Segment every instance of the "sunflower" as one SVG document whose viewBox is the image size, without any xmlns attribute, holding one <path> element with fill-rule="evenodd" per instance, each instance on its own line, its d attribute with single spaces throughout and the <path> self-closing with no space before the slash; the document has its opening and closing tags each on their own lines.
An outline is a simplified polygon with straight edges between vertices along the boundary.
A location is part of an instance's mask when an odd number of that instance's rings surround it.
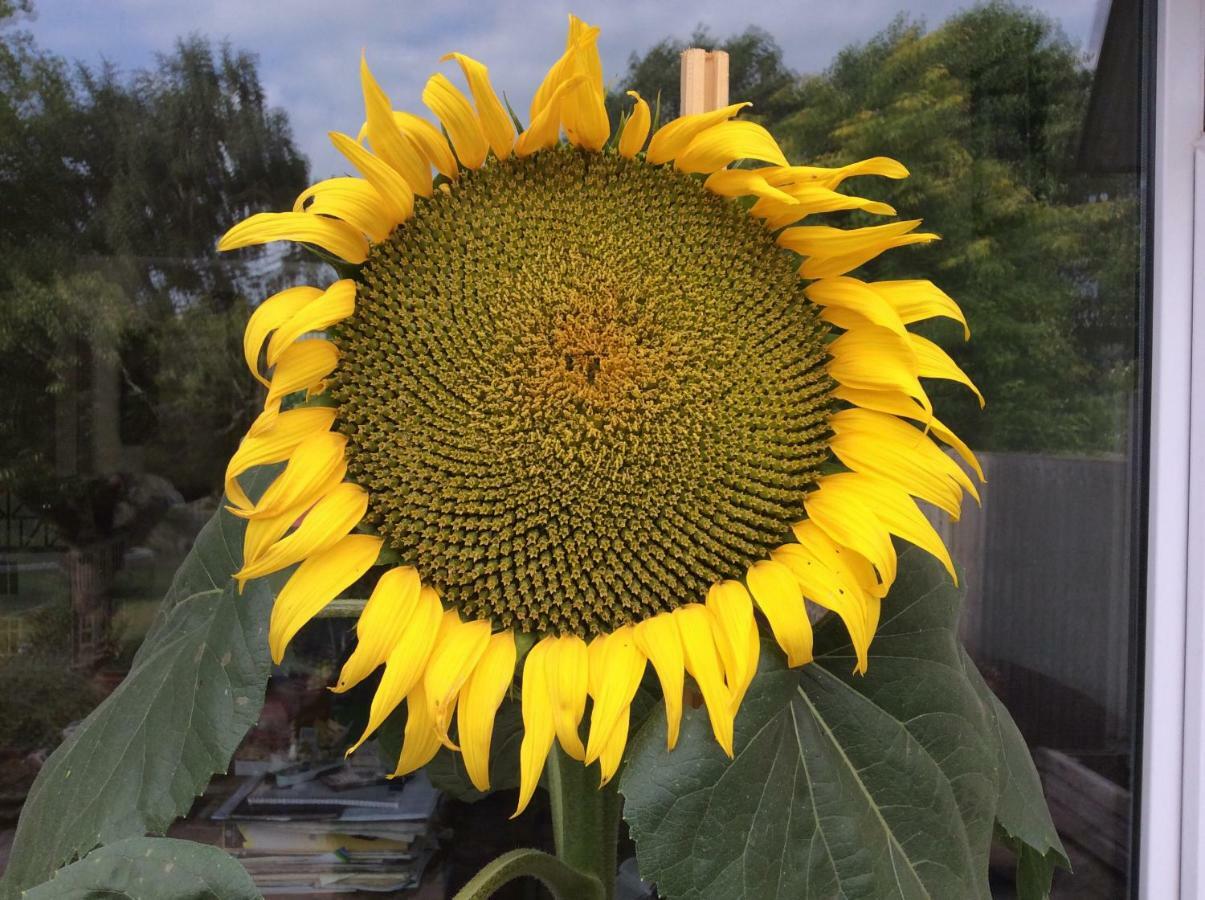
<svg viewBox="0 0 1205 900">
<path fill-rule="evenodd" d="M 942 349 L 906 326 L 936 316 L 967 324 L 957 305 L 929 280 L 866 282 L 848 274 L 887 249 L 936 239 L 911 220 L 851 229 L 796 224 L 813 214 L 845 210 L 894 217 L 891 206 L 838 191 L 853 176 L 906 177 L 904 166 L 881 156 L 838 168 L 791 165 L 766 128 L 739 117 L 745 102 L 654 126 L 649 104 L 636 93 L 616 135 L 608 124 L 596 29 L 571 16 L 566 48 L 536 91 L 525 131 L 499 99 L 484 64 L 453 52 L 469 93 L 440 73 L 428 80 L 422 97 L 438 122 L 395 109 L 362 60 L 366 123 L 358 136 L 329 135 L 356 175 L 320 181 L 301 194 L 291 211 L 252 215 L 221 238 L 221 251 L 283 239 L 310 245 L 356 274 L 325 287 L 298 286 L 272 296 L 255 309 L 245 333 L 245 361 L 267 390 L 265 406 L 227 467 L 225 485 L 231 511 L 248 521 L 240 583 L 297 565 L 273 604 L 269 637 L 273 660 L 323 607 L 376 566 L 384 567 L 356 624 L 357 643 L 332 690 L 346 691 L 383 667 L 359 747 L 403 701 L 408 713 L 397 775 L 416 770 L 443 746 L 460 753 L 472 783 L 486 791 L 493 719 L 521 669 L 520 812 L 528 804 L 553 744 L 611 780 L 627 743 L 630 706 L 650 664 L 663 690 L 669 748 L 677 741 L 687 674 L 694 680 L 719 745 L 731 756 L 734 718 L 758 666 L 758 611 L 792 667 L 813 658 L 808 602 L 842 618 L 864 672 L 882 601 L 896 575 L 895 537 L 925 548 L 955 574 L 947 550 L 915 500 L 957 517 L 963 494 L 983 475 L 970 449 L 936 418 L 921 379 L 970 380 Z M 286 465 L 255 503 L 238 484 L 241 473 L 270 462 Z"/>
</svg>

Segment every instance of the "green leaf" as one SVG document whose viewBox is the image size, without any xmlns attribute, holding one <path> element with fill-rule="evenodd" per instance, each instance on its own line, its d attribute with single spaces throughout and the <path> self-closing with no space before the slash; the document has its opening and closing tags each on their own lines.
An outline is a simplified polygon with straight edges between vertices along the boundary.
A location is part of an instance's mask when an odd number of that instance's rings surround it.
<svg viewBox="0 0 1205 900">
<path fill-rule="evenodd" d="M 842 896 L 852 898 L 948 897 L 987 898 L 987 863 L 1001 782 L 1001 754 L 997 715 L 968 678 L 955 630 L 961 597 L 939 565 L 917 550 L 901 553 L 899 577 L 888 600 L 866 677 L 851 675 L 854 657 L 841 623 L 827 618 L 816 630 L 816 663 L 795 671 L 784 669 L 781 652 L 766 642 L 760 670 L 737 718 L 735 758 L 730 762 L 713 741 L 704 710 L 688 711 L 677 750 L 666 753 L 664 715 L 653 715 L 632 740 L 621 788 L 642 875 L 668 897 Z"/>
<path fill-rule="evenodd" d="M 27 891 L 23 900 L 98 900 L 102 898 L 125 898 L 129 900 L 254 900 L 261 896 L 248 874 L 234 858 L 217 847 L 177 839 L 136 837 L 125 839 L 95 850 L 83 859 L 59 870 L 51 880 Z"/>
<path fill-rule="evenodd" d="M 241 565 L 244 522 L 222 509 L 203 528 L 165 598 L 160 614 L 122 683 L 45 762 L 26 800 L 12 847 L 11 862 L 0 886 L 0 897 L 14 898 L 24 889 L 47 880 L 55 869 L 83 856 L 97 846 L 148 833 L 162 833 L 174 819 L 186 813 L 214 773 L 225 772 L 235 748 L 258 718 L 270 669 L 266 632 L 273 595 L 264 581 L 253 581 L 240 597 L 230 577 Z M 254 497 L 268 484 L 270 473 L 262 470 L 246 484 Z"/>
</svg>

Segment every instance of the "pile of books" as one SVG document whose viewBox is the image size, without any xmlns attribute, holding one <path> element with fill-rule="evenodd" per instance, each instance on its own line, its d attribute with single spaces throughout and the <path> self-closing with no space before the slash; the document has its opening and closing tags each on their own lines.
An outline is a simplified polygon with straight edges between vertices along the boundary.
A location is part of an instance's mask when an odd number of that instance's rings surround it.
<svg viewBox="0 0 1205 900">
<path fill-rule="evenodd" d="M 240 861 L 265 896 L 352 893 L 359 891 L 395 893 L 417 888 L 436 845 L 433 826 L 439 795 L 422 772 L 405 780 L 388 781 L 337 763 L 297 767 L 280 773 L 248 776 L 211 817 L 223 826 L 222 845 Z"/>
</svg>

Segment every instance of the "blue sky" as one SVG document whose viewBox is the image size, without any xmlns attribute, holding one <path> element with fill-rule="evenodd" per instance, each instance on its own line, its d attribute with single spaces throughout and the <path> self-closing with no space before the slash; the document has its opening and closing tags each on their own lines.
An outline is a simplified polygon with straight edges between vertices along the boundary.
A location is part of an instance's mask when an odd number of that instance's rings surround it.
<svg viewBox="0 0 1205 900">
<path fill-rule="evenodd" d="M 506 92 L 517 109 L 524 112 L 533 89 L 562 48 L 569 10 L 602 29 L 600 48 L 607 80 L 616 81 L 625 70 L 629 53 L 642 52 L 665 36 L 686 37 L 700 22 L 721 38 L 755 24 L 772 33 L 783 47 L 787 64 L 799 72 L 821 72 L 843 46 L 870 38 L 901 12 L 935 25 L 969 3 L 965 0 L 858 0 L 752 3 L 710 0 L 682 4 L 588 0 L 536 4 L 509 0 L 482 3 L 465 0 L 233 0 L 35 0 L 36 17 L 21 26 L 33 32 L 40 46 L 72 59 L 95 63 L 105 58 L 127 71 L 149 65 L 157 52 L 169 51 L 177 37 L 194 31 L 259 54 L 262 78 L 271 103 L 288 111 L 297 143 L 310 158 L 315 178 L 346 170 L 325 136 L 330 129 L 354 132 L 363 118 L 357 71 L 361 48 L 396 107 L 421 112 L 421 87 L 433 71 L 456 72 L 452 64 L 438 62 L 443 53 L 457 49 L 489 65 L 496 89 Z M 1069 37 L 1092 55 L 1103 27 L 1102 0 L 1037 0 L 1028 4 L 1058 20 Z"/>
</svg>

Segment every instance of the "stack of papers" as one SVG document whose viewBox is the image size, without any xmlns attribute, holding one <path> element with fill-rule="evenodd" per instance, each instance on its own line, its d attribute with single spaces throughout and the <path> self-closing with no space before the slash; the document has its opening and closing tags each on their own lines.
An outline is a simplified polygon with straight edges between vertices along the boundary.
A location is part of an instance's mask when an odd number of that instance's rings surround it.
<svg viewBox="0 0 1205 900">
<path fill-rule="evenodd" d="M 312 777 L 294 772 L 278 780 L 270 775 L 249 776 L 212 817 L 224 825 L 223 845 L 238 858 L 266 897 L 274 894 L 339 893 L 360 891 L 395 892 L 416 888 L 435 846 L 432 825 L 440 795 L 421 772 L 402 783 L 381 778 L 368 785 L 341 769 L 315 765 Z"/>
</svg>

